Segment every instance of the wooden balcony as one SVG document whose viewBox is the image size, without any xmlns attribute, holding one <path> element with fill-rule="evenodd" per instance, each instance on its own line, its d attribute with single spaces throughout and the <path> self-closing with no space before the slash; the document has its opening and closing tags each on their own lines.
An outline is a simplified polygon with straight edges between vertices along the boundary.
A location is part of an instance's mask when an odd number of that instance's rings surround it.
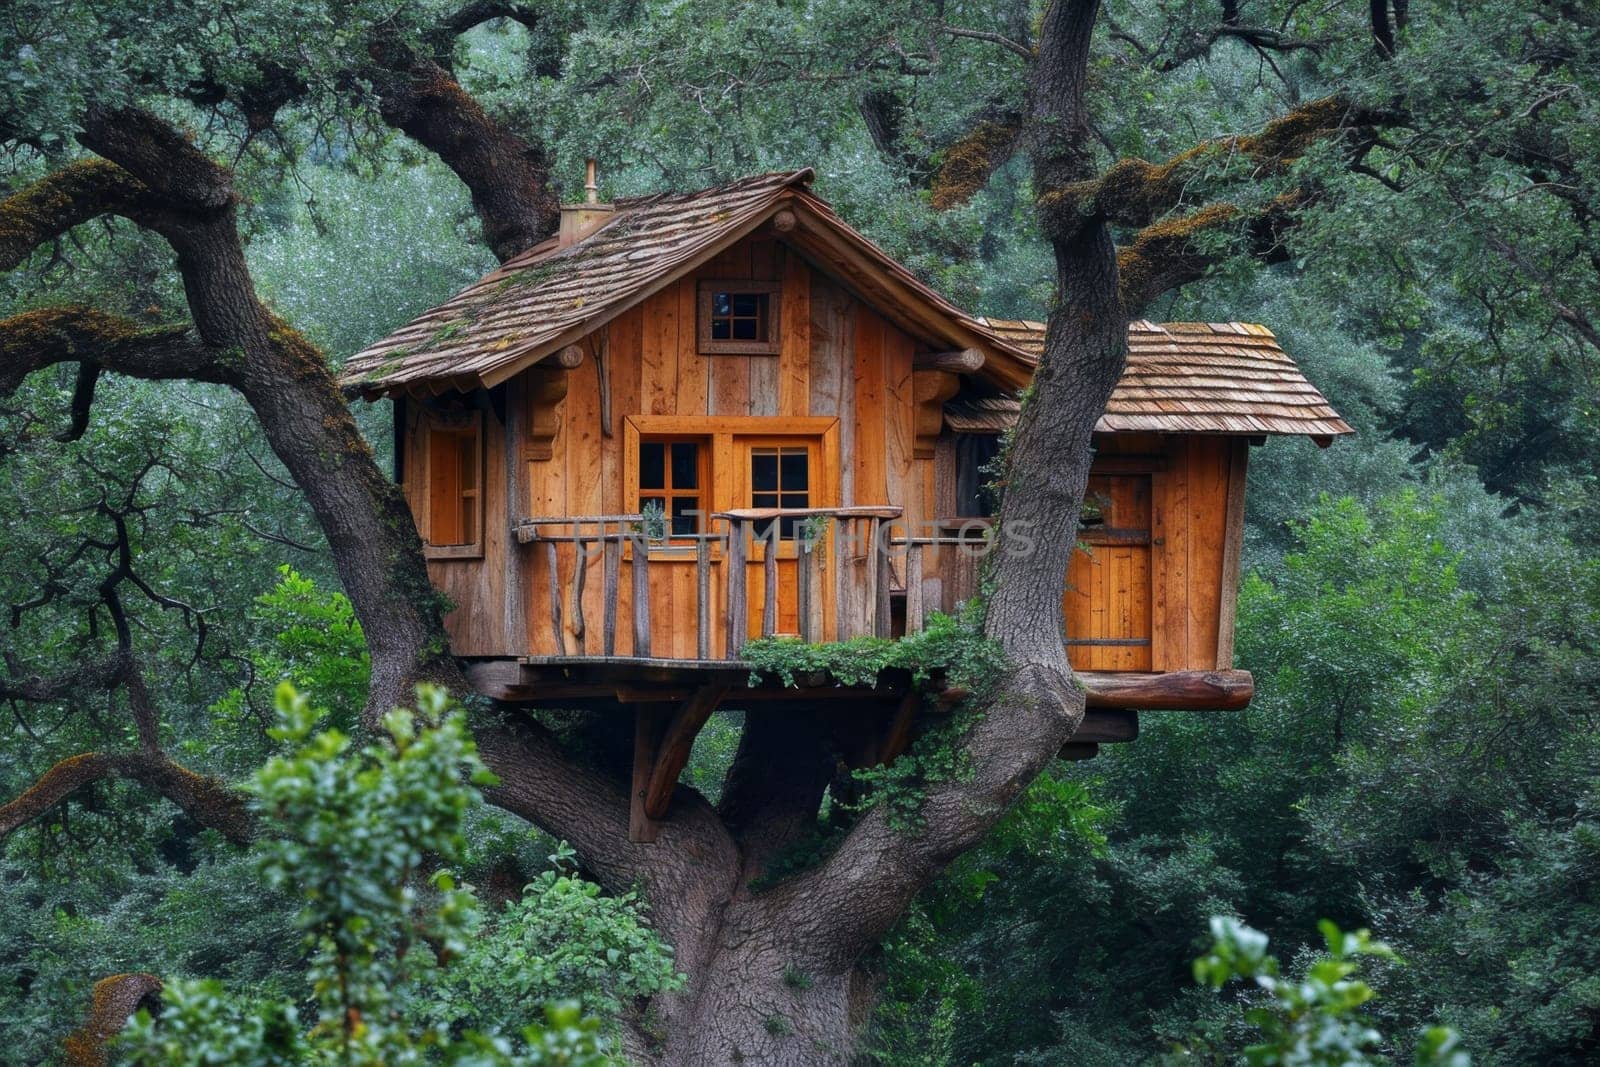
<svg viewBox="0 0 1600 1067">
<path fill-rule="evenodd" d="M 533 598 L 544 603 L 553 645 L 548 654 L 559 659 L 606 658 L 735 661 L 747 640 L 784 634 L 810 642 L 845 640 L 862 635 L 893 636 L 892 597 L 907 597 L 903 626 L 909 633 L 920 629 L 925 612 L 921 600 L 921 543 L 891 538 L 889 524 L 902 514 L 897 506 L 839 508 L 743 509 L 711 514 L 700 531 L 670 533 L 664 518 L 633 514 L 553 517 L 523 520 L 515 527 L 518 541 L 533 548 L 543 579 Z M 600 586 L 598 605 L 591 589 L 597 569 Z M 586 615 L 599 607 L 598 627 Z"/>
</svg>

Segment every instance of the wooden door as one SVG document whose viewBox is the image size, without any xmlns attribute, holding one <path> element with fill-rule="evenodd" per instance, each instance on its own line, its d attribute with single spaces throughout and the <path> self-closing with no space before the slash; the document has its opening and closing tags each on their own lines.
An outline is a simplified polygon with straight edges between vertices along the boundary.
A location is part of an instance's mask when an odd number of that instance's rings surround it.
<svg viewBox="0 0 1600 1067">
<path fill-rule="evenodd" d="M 816 435 L 735 436 L 733 444 L 735 506 L 741 508 L 814 508 L 831 506 L 836 496 L 835 488 L 825 484 L 821 437 Z M 766 526 L 758 525 L 749 551 L 747 577 L 750 636 L 760 637 L 766 600 L 765 560 L 767 552 L 775 545 L 777 556 L 775 631 L 781 635 L 799 635 L 797 541 L 809 533 L 805 521 L 786 517 Z M 823 581 L 823 589 L 831 589 L 831 582 Z"/>
<path fill-rule="evenodd" d="M 1089 479 L 1083 523 L 1079 531 L 1080 546 L 1072 557 L 1063 605 L 1067 630 L 1069 659 L 1075 669 L 1090 671 L 1148 671 L 1152 669 L 1151 629 L 1151 476 L 1147 474 L 1092 475 Z"/>
</svg>

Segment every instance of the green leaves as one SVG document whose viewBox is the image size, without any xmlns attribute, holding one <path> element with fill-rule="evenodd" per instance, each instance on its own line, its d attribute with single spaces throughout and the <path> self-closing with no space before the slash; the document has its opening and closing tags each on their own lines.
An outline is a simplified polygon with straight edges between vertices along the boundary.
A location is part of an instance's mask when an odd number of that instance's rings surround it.
<svg viewBox="0 0 1600 1067">
<path fill-rule="evenodd" d="M 673 986 L 671 956 L 636 918 L 634 897 L 604 900 L 596 886 L 550 873 L 506 922 L 486 929 L 475 895 L 450 872 L 465 855 L 464 819 L 481 799 L 474 785 L 493 781 L 476 754 L 460 709 L 437 687 L 419 686 L 415 709 L 394 709 L 384 718 L 385 739 L 359 747 L 338 728 L 318 729 L 324 715 L 286 681 L 276 691 L 279 722 L 270 735 L 285 746 L 249 782 L 264 829 L 257 860 L 265 884 L 299 898 L 297 920 L 309 958 L 306 976 L 316 1017 L 306 1029 L 292 1001 L 233 995 L 214 982 L 170 981 L 159 1022 L 141 1014 L 124 1040 L 131 1062 L 139 1067 L 224 1063 L 253 1067 L 324 1064 L 393 1065 L 428 1062 L 493 1067 L 556 1064 L 597 1067 L 614 1063 L 597 1020 L 566 999 L 548 1008 L 545 1025 L 527 1023 L 529 1004 L 596 989 L 599 1006 L 620 1010 L 620 997 Z M 531 966 L 530 942 L 559 955 L 555 965 Z M 460 977 L 444 968 L 464 960 Z M 590 939 L 570 940 L 582 928 Z"/>
<path fill-rule="evenodd" d="M 1361 1009 L 1377 995 L 1358 975 L 1361 958 L 1378 958 L 1399 962 L 1387 945 L 1373 940 L 1366 929 L 1346 933 L 1326 918 L 1318 923 L 1328 954 L 1310 964 L 1299 979 L 1281 978 L 1279 961 L 1268 953 L 1268 936 L 1228 916 L 1211 918 L 1212 949 L 1193 963 L 1195 981 L 1217 991 L 1236 978 L 1253 982 L 1262 994 L 1243 1013 L 1243 1018 L 1262 1038 L 1238 1051 L 1252 1067 L 1351 1067 L 1389 1062 L 1380 1052 L 1384 1040 Z M 1416 1063 L 1464 1067 L 1468 1061 L 1452 1031 L 1430 1027 L 1418 1045 Z M 1225 1053 L 1224 1049 L 1208 1048 L 1203 1051 Z"/>
</svg>

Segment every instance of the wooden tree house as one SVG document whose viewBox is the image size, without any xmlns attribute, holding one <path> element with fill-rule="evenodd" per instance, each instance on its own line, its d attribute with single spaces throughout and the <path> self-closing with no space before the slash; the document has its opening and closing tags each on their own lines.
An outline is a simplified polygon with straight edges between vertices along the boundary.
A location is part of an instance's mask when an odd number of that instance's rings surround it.
<svg viewBox="0 0 1600 1067">
<path fill-rule="evenodd" d="M 758 176 L 699 192 L 564 207 L 560 232 L 351 359 L 342 380 L 353 392 L 395 399 L 396 472 L 414 512 L 434 582 L 456 605 L 446 622 L 454 650 L 484 694 L 540 706 L 631 710 L 636 717 L 634 834 L 647 840 L 667 806 L 696 732 L 718 706 L 755 710 L 807 703 L 849 723 L 857 760 L 890 760 L 908 740 L 919 699 L 907 678 L 882 678 L 874 688 L 838 686 L 827 676 L 752 685 L 738 652 L 751 637 L 789 633 L 813 642 L 905 634 L 973 595 L 993 509 L 986 473 L 1042 350 L 1042 323 L 979 319 L 953 306 L 847 225 L 810 190 L 811 171 Z M 1090 713 L 1067 755 L 1091 755 L 1097 743 L 1132 740 L 1139 710 L 1243 708 L 1253 692 L 1249 675 L 1231 664 L 1248 446 L 1272 434 L 1308 435 L 1322 444 L 1350 430 L 1261 325 L 1138 323 L 1131 328 L 1129 366 L 1099 426 L 1086 517 L 1064 598 L 1069 657 L 1089 690 Z"/>
</svg>

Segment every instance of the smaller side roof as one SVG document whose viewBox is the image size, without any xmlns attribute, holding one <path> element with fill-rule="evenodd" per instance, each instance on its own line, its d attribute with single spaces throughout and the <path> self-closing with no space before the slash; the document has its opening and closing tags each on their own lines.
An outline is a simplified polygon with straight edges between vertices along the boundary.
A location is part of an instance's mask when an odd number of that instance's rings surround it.
<svg viewBox="0 0 1600 1067">
<path fill-rule="evenodd" d="M 1130 323 L 1128 365 L 1095 429 L 1104 432 L 1137 432 L 1305 435 L 1321 440 L 1354 432 L 1284 351 L 1269 328 L 1247 323 L 1157 323 L 1141 320 Z M 994 431 L 1014 424 L 1020 405 L 1008 397 L 956 401 L 946 407 L 946 422 L 957 431 Z M 1023 320 L 979 319 L 981 323 L 1013 347 L 1023 350 L 1036 363 L 1043 351 L 1045 323 Z"/>
</svg>

